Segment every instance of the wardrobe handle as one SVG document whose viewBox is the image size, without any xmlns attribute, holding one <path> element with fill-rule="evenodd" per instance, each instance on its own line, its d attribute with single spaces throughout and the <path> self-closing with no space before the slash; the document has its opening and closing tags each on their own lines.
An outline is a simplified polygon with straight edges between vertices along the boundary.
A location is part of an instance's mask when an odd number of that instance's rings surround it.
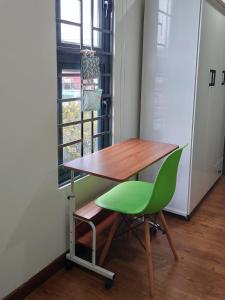
<svg viewBox="0 0 225 300">
<path fill-rule="evenodd" d="M 222 71 L 223 78 L 222 76 L 223 80 L 222 78 L 222 83 L 220 84 L 225 85 L 225 71 Z"/>
<path fill-rule="evenodd" d="M 209 86 L 215 86 L 216 74 L 216 70 L 210 69 L 210 79 Z"/>
</svg>

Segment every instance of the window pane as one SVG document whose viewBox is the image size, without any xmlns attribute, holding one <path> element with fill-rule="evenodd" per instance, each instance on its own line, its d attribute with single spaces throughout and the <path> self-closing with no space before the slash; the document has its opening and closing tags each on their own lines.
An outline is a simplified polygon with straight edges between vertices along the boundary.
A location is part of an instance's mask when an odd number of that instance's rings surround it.
<svg viewBox="0 0 225 300">
<path fill-rule="evenodd" d="M 91 46 L 91 11 L 91 0 L 83 0 L 83 44 L 89 46 Z"/>
<path fill-rule="evenodd" d="M 76 121 L 80 121 L 81 119 L 81 102 L 79 101 L 74 101 L 72 102 L 63 102 L 62 105 L 62 115 L 63 123 L 67 123 Z"/>
<path fill-rule="evenodd" d="M 70 180 L 70 170 L 63 167 L 64 166 L 59 166 L 58 173 L 58 180 L 59 184 L 66 182 L 68 180 Z"/>
<path fill-rule="evenodd" d="M 93 3 L 93 9 L 94 13 L 93 24 L 94 27 L 99 28 L 101 27 L 100 19 L 101 11 L 101 0 L 94 0 Z"/>
<path fill-rule="evenodd" d="M 84 120 L 89 119 L 91 119 L 91 112 L 86 112 L 86 110 L 83 114 L 83 116 Z"/>
<path fill-rule="evenodd" d="M 79 71 L 65 70 L 63 70 L 62 73 L 62 99 L 73 98 L 77 98 L 81 97 L 81 82 L 80 75 Z M 74 74 L 74 76 L 63 76 L 63 74 Z"/>
<path fill-rule="evenodd" d="M 91 122 L 87 122 L 83 124 L 84 132 L 83 130 L 84 138 L 85 139 L 91 138 Z"/>
<path fill-rule="evenodd" d="M 72 21 L 70 22 L 80 23 L 80 1 L 78 0 L 61 0 L 61 19 L 63 20 Z"/>
<path fill-rule="evenodd" d="M 100 111 L 94 111 L 93 114 L 94 114 L 94 118 L 99 116 L 100 115 Z"/>
<path fill-rule="evenodd" d="M 80 27 L 72 25 L 66 24 L 61 24 L 61 42 L 64 43 L 80 44 Z"/>
<path fill-rule="evenodd" d="M 81 156 L 81 143 L 80 143 L 73 145 L 63 148 L 63 161 L 64 163 L 75 159 Z"/>
<path fill-rule="evenodd" d="M 83 127 L 84 129 L 83 134 L 84 132 L 84 140 L 83 145 L 84 155 L 90 154 L 92 149 L 91 146 L 91 122 L 86 122 L 88 123 L 84 123 Z"/>
<path fill-rule="evenodd" d="M 101 42 L 101 33 L 95 30 L 93 32 L 93 41 L 94 47 L 99 48 L 100 48 L 102 43 Z"/>
<path fill-rule="evenodd" d="M 101 149 L 100 138 L 101 137 L 96 137 L 98 138 L 94 138 L 93 143 L 94 152 L 95 152 Z"/>
<path fill-rule="evenodd" d="M 63 142 L 64 144 L 67 143 L 81 139 L 81 125 L 79 124 L 80 125 L 75 125 L 63 127 Z"/>
<path fill-rule="evenodd" d="M 91 144 L 91 139 L 84 139 L 83 144 L 83 149 L 84 155 L 87 155 L 92 153 Z"/>
<path fill-rule="evenodd" d="M 97 120 L 93 122 L 93 129 L 94 135 L 95 135 L 101 132 L 101 126 L 100 128 L 101 124 L 101 121 L 99 120 Z"/>
</svg>

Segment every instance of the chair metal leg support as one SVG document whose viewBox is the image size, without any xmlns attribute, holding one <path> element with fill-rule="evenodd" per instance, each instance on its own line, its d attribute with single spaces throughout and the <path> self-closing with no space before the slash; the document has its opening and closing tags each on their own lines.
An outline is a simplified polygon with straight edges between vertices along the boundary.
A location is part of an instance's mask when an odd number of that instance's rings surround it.
<svg viewBox="0 0 225 300">
<path fill-rule="evenodd" d="M 142 241 L 136 233 L 135 231 L 136 227 L 137 227 L 143 224 L 144 223 L 139 224 L 135 227 L 132 227 L 129 222 L 129 220 L 128 222 L 125 216 L 124 220 L 127 225 L 129 229 L 129 231 L 131 231 L 140 244 L 143 248 L 145 251 L 146 249 L 144 243 Z"/>
<path fill-rule="evenodd" d="M 165 234 L 167 232 L 160 226 L 161 225 L 150 220 L 147 222 L 152 226 L 150 227 L 154 228 L 157 232 L 158 230 L 162 232 L 162 234 Z"/>
<path fill-rule="evenodd" d="M 115 236 L 115 240 L 116 239 L 121 236 L 126 234 L 130 231 L 132 231 L 138 227 L 139 227 L 144 224 L 142 223 L 144 222 L 140 222 L 134 226 L 130 226 L 130 229 L 128 225 L 128 229 L 123 231 L 123 232 L 120 233 Z M 120 224 L 124 222 L 126 223 L 125 219 L 126 218 L 122 216 L 122 218 L 123 218 L 121 223 Z M 136 219 L 132 222 L 134 222 L 138 219 Z M 128 220 L 127 222 L 129 222 Z M 119 227 L 118 228 L 119 230 Z"/>
</svg>

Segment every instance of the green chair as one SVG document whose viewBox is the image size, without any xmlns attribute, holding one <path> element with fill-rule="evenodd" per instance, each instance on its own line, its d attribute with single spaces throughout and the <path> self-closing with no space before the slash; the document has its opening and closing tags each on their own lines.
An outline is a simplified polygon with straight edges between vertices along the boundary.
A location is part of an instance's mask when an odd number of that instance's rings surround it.
<svg viewBox="0 0 225 300">
<path fill-rule="evenodd" d="M 186 145 L 176 150 L 169 155 L 167 157 L 163 163 L 157 175 L 154 183 L 151 183 L 139 181 L 129 181 L 119 184 L 103 195 L 96 200 L 96 204 L 101 207 L 125 215 L 131 215 L 136 216 L 140 215 L 144 217 L 145 237 L 145 247 L 147 256 L 150 293 L 153 296 L 153 271 L 152 260 L 151 241 L 150 237 L 151 233 L 149 226 L 150 222 L 149 219 L 149 215 L 155 214 L 159 219 L 162 224 L 172 251 L 176 260 L 178 260 L 178 256 L 175 249 L 162 211 L 168 204 L 172 198 L 175 191 L 178 167 L 182 152 Z M 100 264 L 102 264 L 108 251 L 119 222 L 118 219 L 111 230 L 100 258 Z"/>
</svg>

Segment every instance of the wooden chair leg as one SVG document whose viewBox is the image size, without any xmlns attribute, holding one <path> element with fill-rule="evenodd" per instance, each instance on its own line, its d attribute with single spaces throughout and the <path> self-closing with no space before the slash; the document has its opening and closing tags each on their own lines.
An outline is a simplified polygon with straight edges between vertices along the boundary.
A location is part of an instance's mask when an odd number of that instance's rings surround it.
<svg viewBox="0 0 225 300">
<path fill-rule="evenodd" d="M 147 261 L 148 273 L 149 281 L 150 295 L 153 296 L 153 291 L 154 287 L 153 280 L 153 270 L 152 257 L 151 242 L 150 233 L 150 229 L 149 224 L 147 218 L 146 218 L 144 222 L 145 232 L 145 237 L 146 249 Z"/>
<path fill-rule="evenodd" d="M 102 266 L 107 255 L 109 251 L 109 249 L 111 245 L 112 240 L 117 229 L 120 222 L 121 218 L 119 215 L 114 222 L 111 228 L 107 239 L 103 249 L 100 256 L 98 265 Z"/>
<path fill-rule="evenodd" d="M 178 255 L 176 251 L 172 240 L 171 235 L 169 231 L 169 229 L 164 216 L 162 211 L 160 211 L 158 215 L 163 226 L 166 232 L 166 235 L 170 246 L 175 258 L 175 260 L 178 260 Z"/>
</svg>

